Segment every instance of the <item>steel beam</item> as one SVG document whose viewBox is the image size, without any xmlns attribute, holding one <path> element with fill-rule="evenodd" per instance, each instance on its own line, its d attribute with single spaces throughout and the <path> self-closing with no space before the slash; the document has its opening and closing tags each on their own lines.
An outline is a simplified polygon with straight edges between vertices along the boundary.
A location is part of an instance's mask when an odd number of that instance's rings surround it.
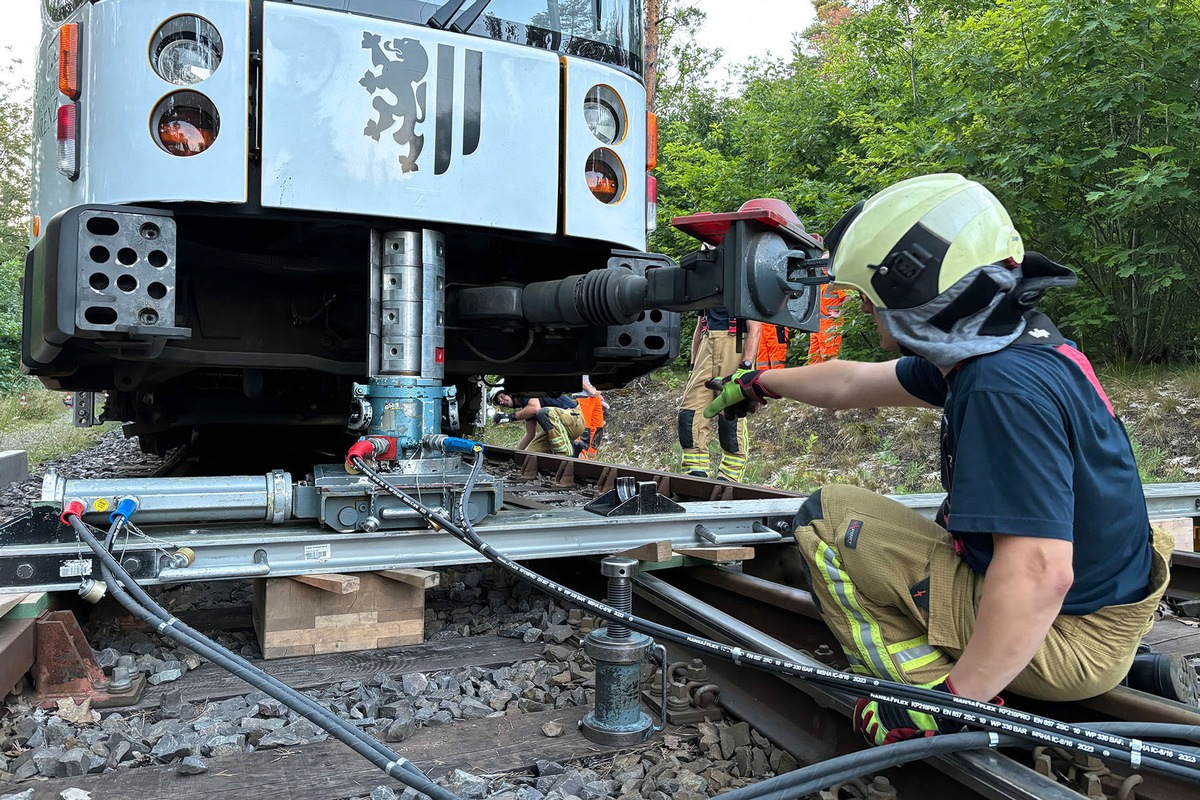
<svg viewBox="0 0 1200 800">
<path fill-rule="evenodd" d="M 486 559 L 447 533 L 428 530 L 341 534 L 304 525 L 233 524 L 192 527 L 146 527 L 145 534 L 153 540 L 119 537 L 112 549 L 139 583 L 150 584 L 188 580 L 189 570 L 196 580 L 244 577 L 249 567 L 258 575 L 283 576 L 320 572 L 349 572 L 476 563 Z M 778 539 L 777 526 L 790 524 L 797 507 L 794 498 L 735 503 L 707 502 L 684 504 L 684 512 L 608 519 L 577 508 L 546 511 L 503 511 L 476 528 L 480 536 L 498 550 L 518 560 L 613 554 L 650 542 L 670 540 L 675 547 L 704 547 L 709 544 L 696 534 L 697 524 L 716 534 L 753 535 L 765 526 L 771 530 L 759 533 L 764 541 Z M 0 550 L 0 592 L 75 590 L 81 576 L 99 574 L 90 553 L 82 552 L 75 540 L 64 537 L 62 541 L 38 543 L 9 541 Z M 195 554 L 189 566 L 180 568 L 169 555 L 183 547 Z"/>
</svg>

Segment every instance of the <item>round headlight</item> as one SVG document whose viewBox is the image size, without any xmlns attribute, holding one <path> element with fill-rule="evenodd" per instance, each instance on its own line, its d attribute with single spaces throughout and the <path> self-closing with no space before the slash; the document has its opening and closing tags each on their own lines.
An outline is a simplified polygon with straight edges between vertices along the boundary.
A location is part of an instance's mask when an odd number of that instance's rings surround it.
<svg viewBox="0 0 1200 800">
<path fill-rule="evenodd" d="M 589 128 L 600 141 L 606 144 L 612 144 L 618 135 L 618 123 L 615 111 L 607 104 L 598 100 L 585 101 L 584 110 L 585 118 Z"/>
<path fill-rule="evenodd" d="M 155 140 L 165 151 L 173 155 L 185 157 L 195 155 L 208 149 L 216 139 L 219 132 L 219 116 L 213 103 L 201 93 L 190 91 L 180 91 L 167 96 L 156 107 L 151 119 L 151 125 Z"/>
<path fill-rule="evenodd" d="M 149 57 L 155 72 L 167 82 L 181 86 L 190 86 L 206 79 L 214 73 L 221 61 L 223 50 L 220 34 L 212 24 L 201 18 L 187 15 L 172 18 L 159 27 L 151 41 Z"/>
<path fill-rule="evenodd" d="M 623 195 L 625 186 L 625 173 L 619 157 L 612 151 L 605 148 L 599 148 L 592 152 L 585 166 L 585 179 L 592 194 L 603 203 L 612 204 L 619 201 Z"/>
<path fill-rule="evenodd" d="M 590 131 L 604 144 L 618 144 L 624 137 L 626 126 L 624 105 L 615 91 L 606 85 L 598 85 L 592 87 L 584 97 L 584 119 Z"/>
</svg>

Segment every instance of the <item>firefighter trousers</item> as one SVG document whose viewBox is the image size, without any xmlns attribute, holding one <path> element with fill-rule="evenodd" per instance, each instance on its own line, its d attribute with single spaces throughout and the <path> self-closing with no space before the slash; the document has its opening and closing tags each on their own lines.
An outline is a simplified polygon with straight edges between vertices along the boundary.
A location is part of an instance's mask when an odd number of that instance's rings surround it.
<svg viewBox="0 0 1200 800">
<path fill-rule="evenodd" d="M 963 651 L 973 631 L 985 581 L 956 554 L 951 537 L 942 527 L 895 501 L 856 486 L 825 486 L 805 501 L 795 520 L 795 534 L 808 579 L 824 619 L 844 649 L 853 672 L 928 687 L 942 681 Z M 1152 627 L 1154 611 L 1166 588 L 1173 541 L 1159 529 L 1152 530 L 1154 552 L 1147 598 L 1136 603 L 1106 607 L 1085 616 L 1059 615 L 1032 661 L 1008 686 L 1013 692 L 1036 699 L 1073 701 L 1095 696 L 1115 687 L 1127 674 L 1140 640 Z"/>
<path fill-rule="evenodd" d="M 540 428 L 526 450 L 530 452 L 541 453 L 551 453 L 570 456 L 574 455 L 573 443 L 585 430 L 584 418 L 578 408 L 566 409 L 555 407 L 545 407 L 538 416 L 545 415 L 543 420 L 535 418 Z"/>
<path fill-rule="evenodd" d="M 736 335 L 723 330 L 705 332 L 701 340 L 693 370 L 686 385 L 678 410 L 678 437 L 682 452 L 682 468 L 684 472 L 698 472 L 709 473 L 710 461 L 708 449 L 713 421 L 703 416 L 703 411 L 718 394 L 704 385 L 706 381 L 731 375 L 737 370 L 741 357 L 736 348 Z M 718 415 L 717 420 L 718 439 L 722 452 L 717 476 L 739 483 L 744 475 L 748 450 L 747 426 L 744 418 L 734 422 Z"/>
</svg>

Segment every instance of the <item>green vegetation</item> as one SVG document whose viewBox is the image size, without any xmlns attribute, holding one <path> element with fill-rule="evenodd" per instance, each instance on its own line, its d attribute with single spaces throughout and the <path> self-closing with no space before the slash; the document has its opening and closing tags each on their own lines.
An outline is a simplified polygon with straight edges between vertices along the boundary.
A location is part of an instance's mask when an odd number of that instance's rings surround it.
<svg viewBox="0 0 1200 800">
<path fill-rule="evenodd" d="M 727 95 L 703 80 L 712 57 L 670 27 L 657 103 L 660 120 L 659 206 L 662 219 L 653 245 L 676 255 L 691 244 L 665 222 L 672 216 L 701 210 L 727 211 L 756 196 L 778 197 L 792 204 L 811 230 L 824 232 L 853 202 L 902 178 L 938 171 L 957 171 L 986 184 L 1010 209 L 1028 247 L 1074 268 L 1082 280 L 1075 290 L 1048 295 L 1046 308 L 1097 363 L 1178 364 L 1194 362 L 1200 348 L 1200 19 L 1195 0 L 1096 0 L 938 0 L 917 4 L 901 0 L 814 0 L 819 22 L 799 38 L 793 58 L 786 62 L 753 62 L 744 68 L 738 89 Z M 873 352 L 873 338 L 851 316 L 845 354 L 860 358 Z"/>
<path fill-rule="evenodd" d="M 18 283 L 28 239 L 31 129 L 29 103 L 17 99 L 24 88 L 13 79 L 13 64 L 6 49 L 0 55 L 4 63 L 0 63 L 0 395 L 15 390 L 19 383 L 20 317 L 22 305 Z"/>
<path fill-rule="evenodd" d="M 23 391 L 0 396 L 0 450 L 26 449 L 32 470 L 45 463 L 89 447 L 108 431 L 115 429 L 114 423 L 92 428 L 77 428 L 72 425 L 70 413 L 63 405 L 63 393 L 36 388 L 27 381 Z"/>
</svg>

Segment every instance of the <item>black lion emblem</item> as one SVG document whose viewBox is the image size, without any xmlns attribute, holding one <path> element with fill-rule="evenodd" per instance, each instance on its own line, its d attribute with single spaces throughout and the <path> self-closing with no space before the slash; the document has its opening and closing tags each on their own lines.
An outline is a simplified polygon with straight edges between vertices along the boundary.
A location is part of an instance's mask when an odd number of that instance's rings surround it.
<svg viewBox="0 0 1200 800">
<path fill-rule="evenodd" d="M 368 69 L 358 83 L 374 96 L 372 104 L 379 118 L 367 121 L 363 134 L 379 141 L 380 135 L 399 123 L 399 128 L 391 135 L 398 145 L 408 145 L 408 154 L 398 156 L 402 172 L 418 171 L 417 160 L 423 147 L 424 135 L 416 135 L 416 125 L 425 121 L 426 101 L 426 83 L 424 79 L 428 66 L 428 55 L 419 41 L 409 38 L 398 38 L 382 43 L 379 35 L 363 32 L 362 48 L 371 50 L 373 64 L 381 69 L 377 75 Z M 383 92 L 390 92 L 395 98 L 395 102 L 389 102 Z"/>
</svg>

